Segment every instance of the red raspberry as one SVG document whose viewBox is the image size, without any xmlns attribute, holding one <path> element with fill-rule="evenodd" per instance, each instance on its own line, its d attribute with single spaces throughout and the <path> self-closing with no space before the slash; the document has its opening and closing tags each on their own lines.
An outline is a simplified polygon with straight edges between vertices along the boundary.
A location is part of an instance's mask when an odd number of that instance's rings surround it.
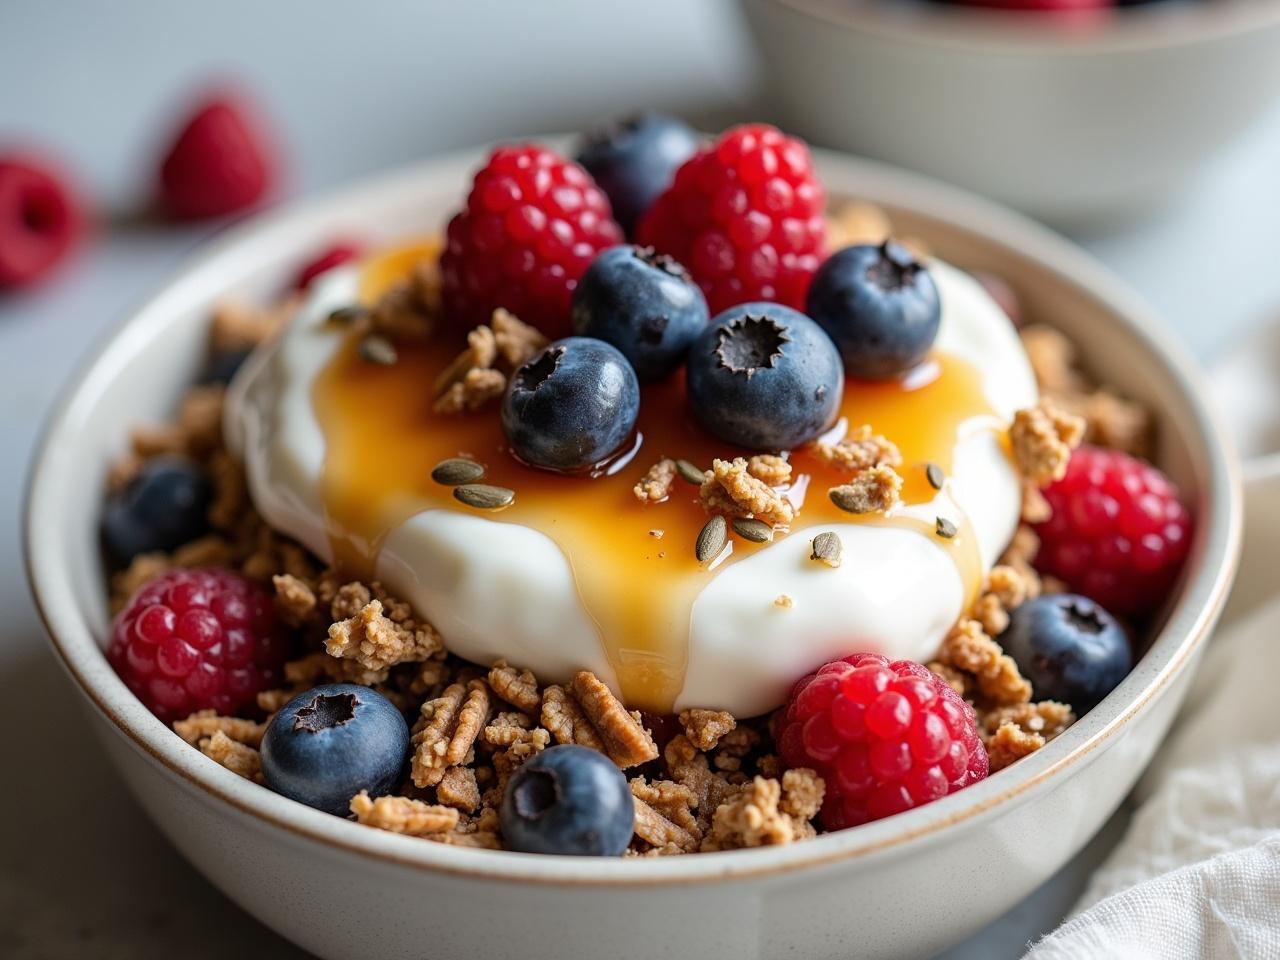
<svg viewBox="0 0 1280 960">
<path fill-rule="evenodd" d="M 637 228 L 639 241 L 675 258 L 690 271 L 704 291 L 713 314 L 746 301 L 775 301 L 804 311 L 808 285 L 824 257 L 826 232 L 824 187 L 815 175 L 807 145 L 767 125 L 744 125 L 730 129 L 716 143 L 695 155 L 677 171 L 673 184 L 652 206 Z"/>
<path fill-rule="evenodd" d="M 820 819 L 827 830 L 843 829 L 898 813 L 940 798 L 985 778 L 989 770 L 987 753 L 979 739 L 974 711 L 954 690 L 920 664 L 904 660 L 891 662 L 879 655 L 857 654 L 829 663 L 797 682 L 776 722 L 775 733 L 782 761 L 789 767 L 813 767 L 825 778 L 827 793 Z"/>
<path fill-rule="evenodd" d="M 249 208 L 265 197 L 275 181 L 275 162 L 260 129 L 253 122 L 252 113 L 246 104 L 229 96 L 219 95 L 204 101 L 186 123 L 162 161 L 159 177 L 160 199 L 167 212 L 178 218 L 193 219 L 222 216 Z"/>
<path fill-rule="evenodd" d="M 580 166 L 536 145 L 507 145 L 494 150 L 484 168 L 476 174 L 465 208 L 453 217 L 447 229 L 447 247 L 441 258 L 444 304 L 450 320 L 467 327 L 487 322 L 495 308 L 504 307 L 553 338 L 570 333 L 570 297 L 585 269 L 599 252 L 622 241 L 622 230 L 612 218 L 608 198 Z"/>
<path fill-rule="evenodd" d="M 45 166 L 30 157 L 9 155 L 0 157 L 0 289 L 19 287 L 39 280 L 63 259 L 79 240 L 83 226 L 83 219 L 76 202 L 63 182 Z"/>
<path fill-rule="evenodd" d="M 295 290 L 306 291 L 319 275 L 358 258 L 363 254 L 363 248 L 358 244 L 341 240 L 333 244 L 305 265 L 300 271 L 294 283 Z"/>
<path fill-rule="evenodd" d="M 135 594 L 114 621 L 108 652 L 109 660 L 125 683 L 156 716 L 168 723 L 209 707 L 224 715 L 232 715 L 253 702 L 258 692 L 278 685 L 281 666 L 288 652 L 286 636 L 277 628 L 271 595 L 261 586 L 235 572 L 222 569 L 176 570 L 150 581 Z"/>
<path fill-rule="evenodd" d="M 1042 542 L 1036 565 L 1041 572 L 1061 578 L 1075 591 L 1093 599 L 1113 614 L 1136 617 L 1153 611 L 1163 602 L 1177 577 L 1189 546 L 1192 522 L 1173 485 L 1161 470 L 1121 452 L 1085 446 L 1073 452 L 1065 477 L 1043 491 L 1052 509 L 1052 517 L 1036 528 Z"/>
</svg>

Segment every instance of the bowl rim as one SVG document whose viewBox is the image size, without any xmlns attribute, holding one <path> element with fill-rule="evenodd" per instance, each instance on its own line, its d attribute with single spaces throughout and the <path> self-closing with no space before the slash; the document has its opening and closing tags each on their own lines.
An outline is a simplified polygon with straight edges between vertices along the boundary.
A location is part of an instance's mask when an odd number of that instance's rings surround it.
<svg viewBox="0 0 1280 960">
<path fill-rule="evenodd" d="M 1104 26 L 1083 25 L 1077 30 L 1055 17 L 1027 11 L 952 6 L 925 2 L 900 5 L 912 9 L 901 9 L 885 0 L 852 3 L 847 0 L 750 0 L 757 5 L 773 5 L 825 24 L 865 33 L 882 40 L 976 53 L 1022 54 L 1065 58 L 1171 50 L 1239 36 L 1264 27 L 1280 27 L 1280 0 L 1234 0 L 1230 2 L 1179 4 L 1176 9 L 1138 7 L 1104 11 L 1110 16 Z"/>
<path fill-rule="evenodd" d="M 168 301 L 190 286 L 207 298 L 216 285 L 208 278 L 227 258 L 278 241 L 280 236 L 356 219 L 358 210 L 430 187 L 442 177 L 463 178 L 482 154 L 474 147 L 369 178 L 341 190 L 261 214 L 232 228 L 187 261 L 145 303 L 107 331 L 67 384 L 44 424 L 25 492 L 23 554 L 31 595 L 54 652 L 80 692 L 125 742 L 160 768 L 167 778 L 226 805 L 261 829 L 280 828 L 297 838 L 407 868 L 497 882 L 634 887 L 680 885 L 778 875 L 942 842 L 949 826 L 985 822 L 1014 800 L 1025 802 L 1092 756 L 1167 689 L 1192 660 L 1222 610 L 1238 560 L 1242 509 L 1241 470 L 1195 365 L 1163 329 L 1153 311 L 1095 260 L 1043 226 L 990 202 L 925 177 L 830 151 L 813 151 L 831 194 L 871 198 L 972 234 L 1035 262 L 1038 268 L 1087 293 L 1134 335 L 1188 402 L 1191 432 L 1203 441 L 1206 494 L 1200 529 L 1200 566 L 1189 575 L 1161 633 L 1119 688 L 1065 733 L 1012 769 L 943 799 L 885 820 L 786 846 L 636 861 L 532 855 L 448 846 L 372 829 L 311 809 L 248 782 L 195 751 L 145 709 L 108 666 L 88 623 L 71 604 L 52 605 L 50 595 L 74 596 L 54 537 L 37 533 L 57 523 L 58 506 L 43 479 L 58 472 L 58 450 L 75 436 L 76 412 L 112 379 L 112 364 L 129 358 L 132 341 L 165 324 Z"/>
</svg>

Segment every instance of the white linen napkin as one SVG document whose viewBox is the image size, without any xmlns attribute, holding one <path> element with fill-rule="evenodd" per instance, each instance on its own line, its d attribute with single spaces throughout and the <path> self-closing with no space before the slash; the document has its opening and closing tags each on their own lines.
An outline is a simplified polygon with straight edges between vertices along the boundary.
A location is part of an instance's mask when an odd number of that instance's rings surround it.
<svg viewBox="0 0 1280 960">
<path fill-rule="evenodd" d="M 1189 958 L 1280 958 L 1280 598 L 1273 598 L 1214 639 L 1182 717 L 1136 792 L 1140 803 L 1126 836 L 1091 880 L 1071 918 L 1033 947 L 1025 960 Z M 1264 577 L 1263 562 L 1248 572 Z"/>
</svg>

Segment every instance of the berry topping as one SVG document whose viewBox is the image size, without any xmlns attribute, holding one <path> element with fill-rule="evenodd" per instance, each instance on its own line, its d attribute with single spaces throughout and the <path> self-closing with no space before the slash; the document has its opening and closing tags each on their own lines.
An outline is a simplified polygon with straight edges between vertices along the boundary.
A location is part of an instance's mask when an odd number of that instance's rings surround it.
<svg viewBox="0 0 1280 960">
<path fill-rule="evenodd" d="M 1012 612 L 1009 626 L 999 639 L 1004 650 L 1014 659 L 1023 675 L 1032 683 L 1036 697 L 1068 703 L 1080 714 L 1087 712 L 1120 683 L 1129 672 L 1132 658 L 1128 639 L 1123 629 L 1104 609 L 1090 599 L 1076 594 L 1044 595 L 1026 602 Z"/>
<path fill-rule="evenodd" d="M 569 331 L 570 297 L 579 279 L 599 252 L 622 241 L 622 231 L 611 217 L 609 199 L 581 167 L 533 144 L 498 147 L 475 177 L 465 208 L 448 223 L 447 247 L 441 258 L 444 304 L 449 318 L 466 327 L 487 323 L 494 308 L 505 308 L 550 336 L 561 336 Z"/>
<path fill-rule="evenodd" d="M 517 458 L 531 465 L 560 472 L 577 472 L 596 467 L 618 452 L 634 432 L 641 398 L 637 376 L 624 355 L 608 343 L 585 337 L 570 337 L 552 343 L 514 373 L 502 403 L 503 430 Z"/>
<path fill-rule="evenodd" d="M 660 113 L 646 112 L 610 124 L 588 134 L 576 159 L 582 165 L 609 197 L 616 220 L 630 236 L 637 222 L 662 192 L 670 186 L 677 169 L 697 151 L 700 142 L 697 134 L 682 121 Z"/>
<path fill-rule="evenodd" d="M 603 252 L 586 271 L 573 295 L 572 320 L 575 334 L 604 340 L 618 348 L 630 362 L 643 382 L 663 380 L 683 363 L 691 343 L 708 326 L 709 314 L 704 295 L 683 267 L 669 257 L 654 253 L 652 248 L 621 246 Z"/>
<path fill-rule="evenodd" d="M 1043 491 L 1053 515 L 1036 528 L 1042 542 L 1036 565 L 1042 572 L 1061 578 L 1072 590 L 1092 598 L 1118 616 L 1139 616 L 1151 613 L 1167 598 L 1188 551 L 1192 521 L 1171 481 L 1158 469 L 1121 452 L 1085 446 L 1074 451 L 1063 478 Z"/>
<path fill-rule="evenodd" d="M 827 664 L 794 685 L 786 707 L 774 723 L 781 758 L 788 767 L 812 767 L 822 774 L 827 783 L 827 796 L 820 818 L 826 830 L 842 829 L 902 812 L 948 795 L 988 776 L 988 753 L 979 740 L 974 710 L 947 684 L 918 663 L 858 653 Z"/>
<path fill-rule="evenodd" d="M 306 291 L 316 278 L 328 271 L 357 259 L 362 255 L 363 249 L 360 245 L 350 242 L 337 242 L 325 250 L 302 268 L 295 281 L 295 290 Z"/>
<path fill-rule="evenodd" d="M 728 310 L 713 319 L 711 327 L 697 339 L 690 350 L 687 375 L 688 398 L 693 415 L 703 427 L 725 441 L 754 450 L 784 451 L 813 439 L 832 424 L 841 400 L 844 381 L 839 354 L 830 338 L 806 315 L 774 303 L 747 303 Z"/>
<path fill-rule="evenodd" d="M 139 554 L 155 551 L 171 551 L 205 533 L 208 528 L 207 514 L 212 500 L 212 487 L 205 473 L 190 461 L 175 457 L 163 457 L 148 461 L 132 479 L 107 500 L 102 521 L 103 540 L 108 552 L 114 560 L 123 565 Z"/>
<path fill-rule="evenodd" d="M 635 812 L 634 802 L 625 777 L 613 762 L 600 752 L 576 745 L 561 745 L 546 749 L 519 767 L 508 782 L 501 809 L 502 834 L 507 847 L 520 852 L 584 856 L 620 856 L 626 850 L 633 833 Z"/>
<path fill-rule="evenodd" d="M 721 311 L 746 301 L 765 300 L 803 309 L 810 280 L 821 262 L 825 248 L 824 189 L 814 173 L 806 144 L 766 125 L 743 125 L 732 129 L 681 167 L 671 187 L 657 200 L 638 226 L 638 241 L 670 255 L 689 268 L 706 295 L 711 311 Z"/>
<path fill-rule="evenodd" d="M 391 793 L 400 781 L 410 751 L 410 731 L 402 714 L 385 696 L 368 687 L 351 684 L 332 684 L 313 687 L 288 702 L 273 718 L 264 735 L 261 749 L 263 778 L 271 789 L 298 802 L 340 816 L 346 816 L 351 798 L 364 789 L 373 797 Z"/>
<path fill-rule="evenodd" d="M 216 96 L 204 102 L 185 124 L 162 161 L 159 179 L 160 199 L 167 212 L 178 218 L 195 219 L 227 215 L 252 207 L 264 198 L 272 186 L 276 175 L 273 155 L 246 104 L 230 97 Z"/>
<path fill-rule="evenodd" d="M 40 280 L 65 257 L 78 241 L 83 225 L 80 212 L 66 185 L 49 170 L 27 158 L 0 155 L 0 290 L 19 287 Z"/>
<path fill-rule="evenodd" d="M 818 271 L 810 287 L 807 301 L 809 314 L 835 340 L 850 376 L 866 379 L 885 379 L 903 373 L 923 360 L 938 334 L 941 312 L 938 292 L 927 268 L 904 247 L 889 239 L 880 244 L 850 246 L 832 255 Z"/>
<path fill-rule="evenodd" d="M 149 581 L 133 596 L 114 621 L 107 657 L 120 677 L 148 709 L 167 724 L 202 709 L 213 709 L 222 715 L 233 715 L 253 702 L 259 691 L 280 685 L 280 668 L 288 652 L 286 640 L 276 627 L 272 595 L 262 586 L 229 569 L 175 570 Z"/>
</svg>

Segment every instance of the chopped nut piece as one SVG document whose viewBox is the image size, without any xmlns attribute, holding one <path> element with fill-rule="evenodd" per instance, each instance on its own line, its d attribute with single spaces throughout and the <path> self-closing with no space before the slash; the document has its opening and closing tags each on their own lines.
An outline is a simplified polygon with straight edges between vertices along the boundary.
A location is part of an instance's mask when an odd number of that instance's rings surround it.
<svg viewBox="0 0 1280 960">
<path fill-rule="evenodd" d="M 434 629 L 424 624 L 416 625 L 416 629 L 410 629 L 383 615 L 383 602 L 375 598 L 364 605 L 356 615 L 330 625 L 325 650 L 331 657 L 352 660 L 371 671 L 379 671 L 400 663 L 422 661 L 430 658 L 443 649 L 441 638 Z"/>
<path fill-rule="evenodd" d="M 536 716 L 540 709 L 542 701 L 535 675 L 529 670 L 519 670 L 508 665 L 505 660 L 497 660 L 487 675 L 490 687 L 500 698 L 532 716 Z"/>
<path fill-rule="evenodd" d="M 635 484 L 633 491 L 636 499 L 643 503 L 661 503 L 667 499 L 677 474 L 675 461 L 669 458 L 665 458 L 658 461 L 650 467 L 643 478 Z"/>
<path fill-rule="evenodd" d="M 673 848 L 671 852 L 691 852 L 697 849 L 698 842 L 692 834 L 660 814 L 644 800 L 638 798 L 634 800 L 635 812 L 635 835 L 658 850 L 667 850 Z"/>
<path fill-rule="evenodd" d="M 469 767 L 453 766 L 447 769 L 437 788 L 437 798 L 440 804 L 470 813 L 479 808 L 481 801 L 481 797 L 474 770 Z"/>
<path fill-rule="evenodd" d="M 903 480 L 892 467 L 881 465 L 864 470 L 855 475 L 849 483 L 830 488 L 829 497 L 840 509 L 857 514 L 880 513 L 887 512 L 899 501 Z"/>
<path fill-rule="evenodd" d="M 569 688 L 582 710 L 604 743 L 604 751 L 620 768 L 624 769 L 657 758 L 658 751 L 652 737 L 635 716 L 629 713 L 608 687 L 589 671 L 579 671 L 573 678 Z"/>
<path fill-rule="evenodd" d="M 350 808 L 359 823 L 391 832 L 412 836 L 436 835 L 455 828 L 460 820 L 458 810 L 445 806 L 428 804 L 422 801 L 405 797 L 385 796 L 371 799 L 366 791 L 362 791 L 350 800 Z"/>
<path fill-rule="evenodd" d="M 501 371 L 489 369 L 470 369 L 459 380 L 451 384 L 437 399 L 433 405 L 433 412 L 449 415 L 479 410 L 491 401 L 501 397 L 505 391 L 507 383 L 506 377 Z"/>
<path fill-rule="evenodd" d="M 704 508 L 708 513 L 742 517 L 751 516 L 773 525 L 788 525 L 794 519 L 796 512 L 791 502 L 766 483 L 748 472 L 748 460 L 736 457 L 733 461 L 714 460 L 711 470 L 707 472 L 700 490 L 700 497 Z"/>
<path fill-rule="evenodd" d="M 979 691 L 995 704 L 1014 704 L 1029 701 L 1032 687 L 1021 675 L 1015 662 L 1005 654 L 997 643 L 984 633 L 979 622 L 966 619 L 959 622 L 944 639 L 939 658 L 942 663 L 974 676 Z"/>
<path fill-rule="evenodd" d="M 604 743 L 578 704 L 562 686 L 550 685 L 543 692 L 541 723 L 552 735 L 559 744 L 576 744 L 604 752 Z"/>
<path fill-rule="evenodd" d="M 634 798 L 645 803 L 666 819 L 688 833 L 696 840 L 701 839 L 702 831 L 695 814 L 697 797 L 689 787 L 670 780 L 656 780 L 651 783 L 641 776 L 630 780 L 630 788 Z"/>
<path fill-rule="evenodd" d="M 863 425 L 851 431 L 842 439 L 833 443 L 818 441 L 811 445 L 811 450 L 818 459 L 829 466 L 855 473 L 879 466 L 898 467 L 902 465 L 902 456 L 897 446 L 881 435 L 873 434 L 870 425 Z"/>
<path fill-rule="evenodd" d="M 411 765 L 411 777 L 417 787 L 435 786 L 440 783 L 447 768 L 467 761 L 476 740 L 487 724 L 490 707 L 488 686 L 483 680 L 472 680 L 468 684 L 456 683 L 445 690 L 441 697 L 425 702 L 421 709 L 421 718 L 412 738 L 414 749 Z"/>
<path fill-rule="evenodd" d="M 1015 458 L 1023 475 L 1029 482 L 1042 487 L 1065 476 L 1070 453 L 1083 439 L 1085 423 L 1082 419 L 1060 410 L 1045 398 L 1036 407 L 1018 411 L 1010 428 L 1009 435 Z"/>
<path fill-rule="evenodd" d="M 483 733 L 484 742 L 495 747 L 507 747 L 526 738 L 534 723 L 526 714 L 518 712 L 504 712 L 498 713 L 486 727 Z"/>
<path fill-rule="evenodd" d="M 694 708 L 682 711 L 679 715 L 679 720 L 690 741 L 700 750 L 705 752 L 713 749 L 723 737 L 735 729 L 738 721 L 728 712 Z"/>
<path fill-rule="evenodd" d="M 534 327 L 524 323 L 506 310 L 500 308 L 494 311 L 490 321 L 498 354 L 510 370 L 515 370 L 530 360 L 547 345 L 548 339 Z"/>
<path fill-rule="evenodd" d="M 199 740 L 199 747 L 204 754 L 234 773 L 246 779 L 256 782 L 262 782 L 261 763 L 261 755 L 257 749 L 232 739 L 220 729 L 214 731 L 210 738 Z"/>
<path fill-rule="evenodd" d="M 289 574 L 276 574 L 272 579 L 276 595 L 276 607 L 287 624 L 297 627 L 309 621 L 317 610 L 317 600 L 313 591 L 305 582 Z"/>
<path fill-rule="evenodd" d="M 751 457 L 748 462 L 747 471 L 750 475 L 772 487 L 782 486 L 790 482 L 792 474 L 792 468 L 789 462 L 780 456 L 771 454 L 759 454 Z"/>
<path fill-rule="evenodd" d="M 215 710 L 207 709 L 192 714 L 184 720 L 174 721 L 173 729 L 189 744 L 196 745 L 203 739 L 210 738 L 217 732 L 223 733 L 230 739 L 256 749 L 260 746 L 267 725 L 243 718 L 218 715 Z"/>
</svg>

